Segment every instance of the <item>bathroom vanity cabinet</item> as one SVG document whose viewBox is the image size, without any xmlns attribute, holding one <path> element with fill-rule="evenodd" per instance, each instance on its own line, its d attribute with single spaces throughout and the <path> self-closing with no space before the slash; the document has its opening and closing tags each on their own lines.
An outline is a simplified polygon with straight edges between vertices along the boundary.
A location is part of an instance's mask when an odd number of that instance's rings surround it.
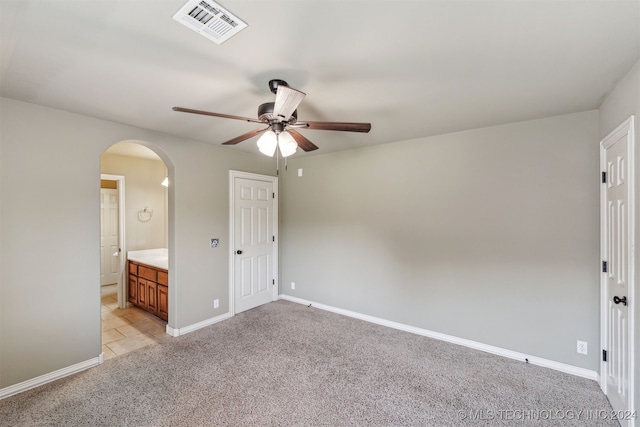
<svg viewBox="0 0 640 427">
<path fill-rule="evenodd" d="M 168 320 L 168 271 L 157 267 L 129 260 L 128 299 L 131 303 L 153 314 L 166 321 Z"/>
</svg>

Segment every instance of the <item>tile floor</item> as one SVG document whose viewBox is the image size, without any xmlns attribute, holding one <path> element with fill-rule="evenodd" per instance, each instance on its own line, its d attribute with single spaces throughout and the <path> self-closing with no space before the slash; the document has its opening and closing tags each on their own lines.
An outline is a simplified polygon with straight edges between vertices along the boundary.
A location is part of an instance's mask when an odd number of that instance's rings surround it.
<svg viewBox="0 0 640 427">
<path fill-rule="evenodd" d="M 171 337 L 166 334 L 166 322 L 137 307 L 133 306 L 123 309 L 117 308 L 117 296 L 116 285 L 101 286 L 102 347 L 105 360 L 150 345 L 159 343 Z"/>
</svg>

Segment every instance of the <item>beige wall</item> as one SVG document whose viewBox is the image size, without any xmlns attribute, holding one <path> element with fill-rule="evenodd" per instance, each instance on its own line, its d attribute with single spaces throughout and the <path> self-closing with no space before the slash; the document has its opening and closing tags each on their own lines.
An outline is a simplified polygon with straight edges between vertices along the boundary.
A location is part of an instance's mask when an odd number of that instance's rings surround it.
<svg viewBox="0 0 640 427">
<path fill-rule="evenodd" d="M 160 184 L 166 175 L 166 167 L 161 160 L 147 159 L 106 153 L 101 156 L 101 173 L 125 176 L 125 215 L 126 243 L 125 247 L 127 251 L 158 248 L 168 247 L 167 197 L 168 189 Z M 137 213 L 145 208 L 153 211 L 151 219 L 147 222 L 140 221 Z"/>
<path fill-rule="evenodd" d="M 281 210 L 282 292 L 292 296 L 591 370 L 598 369 L 599 313 L 599 227 L 598 112 L 592 111 L 323 155 L 290 159 L 288 172 L 281 177 Z M 576 354 L 576 340 L 588 341 L 590 352 L 588 356 Z M 296 176 L 297 168 L 303 168 L 303 177 Z M 290 281 L 296 282 L 296 290 L 290 290 Z"/>
<path fill-rule="evenodd" d="M 99 211 L 100 159 L 105 150 L 116 142 L 135 140 L 154 149 L 167 166 L 172 185 L 168 190 L 170 295 L 170 326 L 180 328 L 223 314 L 229 310 L 228 256 L 229 216 L 228 174 L 230 169 L 273 175 L 274 164 L 271 159 L 185 139 L 0 97 L 0 154 L 0 351 L 0 389 L 95 358 L 100 354 L 100 291 Z M 211 250 L 208 242 L 210 237 L 221 237 L 220 247 Z M 220 298 L 220 309 L 213 309 L 213 298 Z"/>
</svg>

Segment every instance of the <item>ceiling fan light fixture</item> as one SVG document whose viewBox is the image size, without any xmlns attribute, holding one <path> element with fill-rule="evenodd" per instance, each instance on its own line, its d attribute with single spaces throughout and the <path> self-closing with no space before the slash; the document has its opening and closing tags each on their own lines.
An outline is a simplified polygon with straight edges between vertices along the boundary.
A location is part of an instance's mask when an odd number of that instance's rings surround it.
<svg viewBox="0 0 640 427">
<path fill-rule="evenodd" d="M 257 144 L 258 148 L 261 153 L 270 157 L 273 157 L 278 144 L 278 138 L 274 131 L 269 130 L 269 131 L 264 132 L 262 136 L 258 139 Z"/>
<path fill-rule="evenodd" d="M 316 145 L 296 130 L 296 128 L 366 133 L 370 131 L 371 123 L 341 122 L 327 122 L 309 121 L 298 123 L 297 118 L 297 108 L 305 96 L 303 92 L 290 88 L 287 83 L 282 80 L 274 79 L 269 82 L 269 87 L 276 95 L 276 101 L 261 104 L 258 108 L 258 119 L 179 107 L 173 107 L 174 111 L 238 120 L 245 122 L 260 123 L 267 126 L 260 129 L 250 131 L 222 143 L 222 145 L 233 145 L 262 134 L 257 143 L 260 152 L 272 158 L 278 148 L 283 157 L 287 157 L 295 153 L 298 147 L 307 152 L 319 149 Z"/>
<path fill-rule="evenodd" d="M 298 147 L 298 145 L 290 133 L 286 131 L 282 131 L 278 136 L 278 144 L 280 152 L 283 157 L 287 157 L 295 153 Z"/>
</svg>

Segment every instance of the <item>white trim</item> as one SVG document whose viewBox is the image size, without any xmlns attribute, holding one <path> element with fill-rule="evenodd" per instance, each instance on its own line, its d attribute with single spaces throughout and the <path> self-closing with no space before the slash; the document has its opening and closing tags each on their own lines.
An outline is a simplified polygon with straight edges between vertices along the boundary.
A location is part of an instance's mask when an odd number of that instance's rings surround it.
<svg viewBox="0 0 640 427">
<path fill-rule="evenodd" d="M 278 177 L 271 176 L 233 170 L 229 170 L 229 175 L 229 312 L 231 317 L 235 315 L 234 287 L 235 279 L 235 269 L 234 265 L 235 259 L 234 253 L 235 251 L 234 244 L 235 238 L 234 234 L 235 226 L 234 207 L 235 203 L 234 184 L 236 178 L 248 179 L 273 183 L 273 191 L 275 195 L 273 202 L 273 234 L 275 238 L 272 257 L 273 261 L 273 279 L 275 282 L 272 288 L 272 301 L 278 300 L 279 296 L 279 272 L 278 268 L 279 264 L 278 256 L 279 234 L 278 225 L 279 221 L 278 212 L 279 199 L 278 182 Z"/>
<path fill-rule="evenodd" d="M 309 306 L 310 305 L 315 308 L 335 313 L 395 329 L 467 347 L 516 360 L 527 361 L 531 364 L 548 368 L 585 378 L 598 381 L 599 377 L 598 373 L 595 371 L 529 355 L 522 353 L 474 341 L 432 331 L 400 323 L 379 318 L 343 309 L 298 298 L 287 295 L 281 294 L 279 298 L 289 301 Z"/>
<path fill-rule="evenodd" d="M 628 307 L 627 311 L 628 323 L 628 356 L 629 360 L 628 385 L 628 395 L 627 410 L 633 412 L 638 410 L 635 406 L 635 293 L 636 288 L 635 271 L 635 249 L 636 245 L 635 224 L 635 139 L 634 128 L 635 119 L 633 114 L 600 141 L 600 171 L 606 171 L 605 156 L 605 149 L 627 134 L 628 174 L 628 205 L 629 209 L 628 220 L 628 240 L 629 250 L 627 263 L 629 267 L 628 286 Z M 607 310 L 609 297 L 607 291 L 606 275 L 601 273 L 600 288 L 600 313 L 601 349 L 607 350 L 608 335 Z M 600 197 L 600 243 L 601 259 L 606 261 L 606 219 L 607 211 L 605 206 L 606 200 L 606 186 L 601 184 Z M 606 363 L 600 359 L 600 386 L 603 392 L 607 395 Z M 635 426 L 635 419 L 631 418 L 626 426 L 631 427 Z"/>
<path fill-rule="evenodd" d="M 0 390 L 0 400 L 11 396 L 48 383 L 74 374 L 87 369 L 100 365 L 104 359 L 102 354 L 99 356 L 74 365 L 51 372 L 29 380 L 1 389 Z"/>
<path fill-rule="evenodd" d="M 177 337 L 195 331 L 222 321 L 228 319 L 233 316 L 228 311 L 227 313 L 211 318 L 180 328 L 173 328 L 168 325 L 166 327 L 166 333 L 173 337 Z"/>
<path fill-rule="evenodd" d="M 118 306 L 120 308 L 126 308 L 128 303 L 126 294 L 127 290 L 127 275 L 125 271 L 126 263 L 126 252 L 125 227 L 126 223 L 125 218 L 125 176 L 108 174 L 101 174 L 101 180 L 108 180 L 117 181 L 118 197 L 118 228 L 119 249 L 121 250 L 119 262 L 119 271 L 117 288 Z"/>
</svg>

